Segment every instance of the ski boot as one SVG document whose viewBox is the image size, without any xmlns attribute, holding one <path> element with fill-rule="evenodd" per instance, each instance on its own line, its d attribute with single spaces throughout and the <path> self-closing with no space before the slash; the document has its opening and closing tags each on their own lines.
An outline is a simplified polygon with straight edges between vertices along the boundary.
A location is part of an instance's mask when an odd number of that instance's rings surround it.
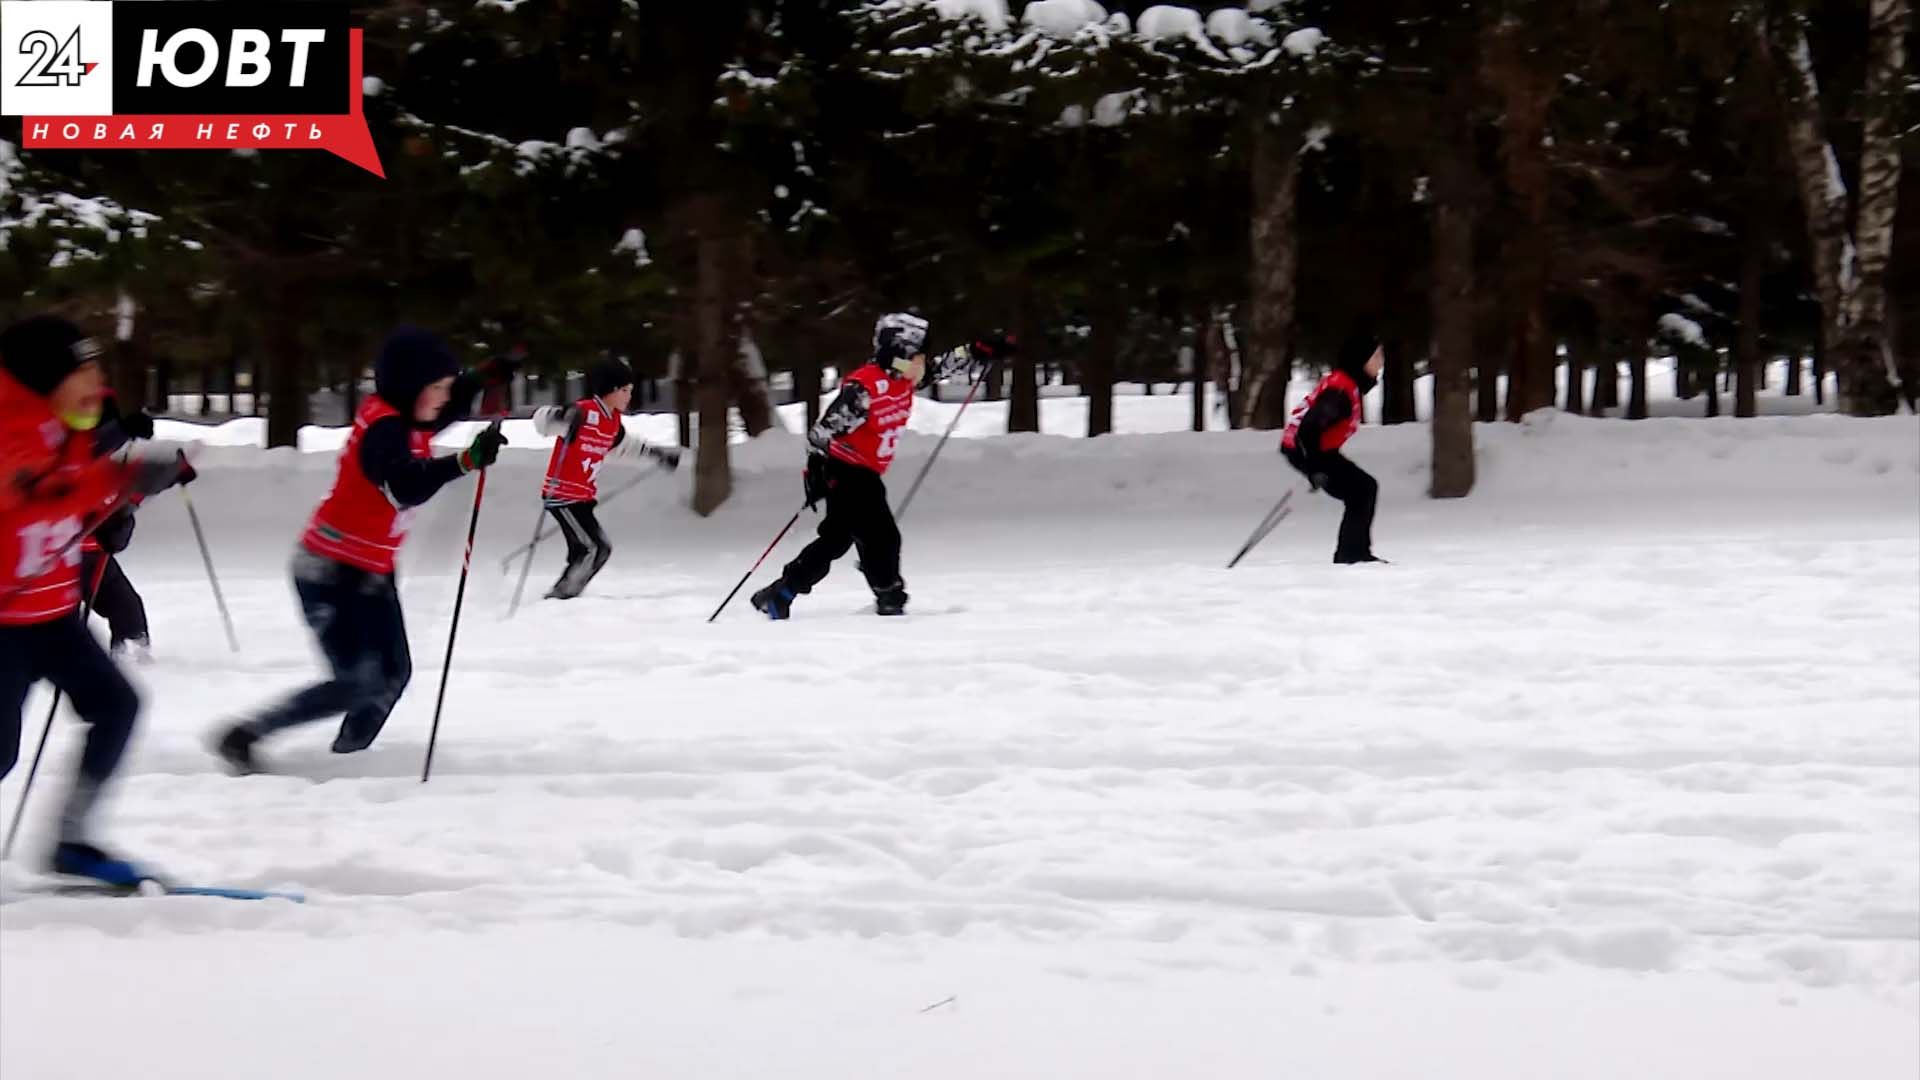
<svg viewBox="0 0 1920 1080">
<path fill-rule="evenodd" d="M 261 771 L 253 753 L 253 748 L 260 738 L 243 724 L 238 724 L 226 730 L 214 743 L 212 749 L 235 775 L 248 775 Z"/>
<path fill-rule="evenodd" d="M 797 594 L 782 580 L 776 580 L 774 583 L 753 593 L 749 602 L 771 620 L 778 621 L 789 618 L 792 603 Z"/>
<path fill-rule="evenodd" d="M 909 596 L 902 586 L 897 585 L 890 588 L 876 591 L 876 614 L 883 616 L 897 616 L 904 615 Z"/>
<path fill-rule="evenodd" d="M 56 874 L 84 878 L 117 888 L 136 888 L 152 877 L 133 863 L 111 856 L 94 845 L 82 842 L 63 841 L 56 846 L 49 863 L 50 870 Z"/>
</svg>

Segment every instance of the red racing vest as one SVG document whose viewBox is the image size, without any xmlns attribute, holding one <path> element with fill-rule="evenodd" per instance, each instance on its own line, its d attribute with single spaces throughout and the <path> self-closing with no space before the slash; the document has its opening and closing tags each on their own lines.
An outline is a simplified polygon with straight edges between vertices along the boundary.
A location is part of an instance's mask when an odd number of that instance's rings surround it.
<svg viewBox="0 0 1920 1080">
<path fill-rule="evenodd" d="M 0 537 L 0 625 L 31 625 L 51 621 L 73 612 L 81 602 L 80 573 L 83 534 L 116 500 L 126 469 L 110 458 L 95 458 L 91 433 L 73 431 L 51 413 L 44 400 L 0 372 Z M 23 475 L 35 481 L 31 494 L 16 488 L 14 479 Z"/>
<path fill-rule="evenodd" d="M 578 401 L 575 407 L 582 411 L 582 423 L 572 440 L 563 435 L 556 443 L 550 459 L 542 494 L 548 504 L 566 504 L 590 501 L 597 499 L 597 477 L 607 455 L 613 448 L 622 430 L 622 419 L 596 396 Z"/>
<path fill-rule="evenodd" d="M 1345 421 L 1322 434 L 1319 452 L 1337 451 L 1359 430 L 1363 408 L 1362 396 L 1357 384 L 1345 371 L 1335 370 L 1324 377 L 1314 389 L 1305 396 L 1292 412 L 1282 438 L 1282 448 L 1294 449 L 1300 423 L 1322 393 L 1330 392 L 1347 396 L 1350 402 L 1349 414 Z"/>
<path fill-rule="evenodd" d="M 315 512 L 301 541 L 307 550 L 317 555 L 374 573 L 391 574 L 395 568 L 395 559 L 418 508 L 401 508 L 365 474 L 360 461 L 360 447 L 365 431 L 375 422 L 402 415 L 382 399 L 369 396 L 356 416 L 354 427 L 339 460 L 338 475 L 330 493 Z M 414 458 L 431 457 L 431 433 L 414 428 L 410 434 L 410 447 Z"/>
<path fill-rule="evenodd" d="M 849 374 L 845 381 L 858 383 L 866 389 L 869 399 L 868 417 L 861 426 L 832 440 L 828 451 L 834 457 L 884 475 L 892 462 L 900 435 L 911 413 L 915 388 L 913 381 L 869 363 Z"/>
</svg>

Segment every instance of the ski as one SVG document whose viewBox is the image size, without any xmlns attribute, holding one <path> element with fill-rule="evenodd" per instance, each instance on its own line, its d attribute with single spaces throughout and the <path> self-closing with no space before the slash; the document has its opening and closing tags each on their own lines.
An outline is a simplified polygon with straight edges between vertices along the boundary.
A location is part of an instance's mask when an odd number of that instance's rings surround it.
<svg viewBox="0 0 1920 1080">
<path fill-rule="evenodd" d="M 294 903 L 305 903 L 305 895 L 299 892 L 218 886 L 181 885 L 148 879 L 135 886 L 116 885 L 107 883 L 60 882 L 24 889 L 25 893 L 72 897 L 104 897 L 123 898 L 177 896 L 209 897 L 236 900 L 282 900 Z"/>
</svg>

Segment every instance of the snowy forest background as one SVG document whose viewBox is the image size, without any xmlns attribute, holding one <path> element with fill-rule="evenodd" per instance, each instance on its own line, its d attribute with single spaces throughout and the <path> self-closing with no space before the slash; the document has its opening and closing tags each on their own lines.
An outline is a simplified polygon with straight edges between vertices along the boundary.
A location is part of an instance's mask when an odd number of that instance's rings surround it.
<svg viewBox="0 0 1920 1080">
<path fill-rule="evenodd" d="M 1432 494 L 1459 497 L 1473 488 L 1473 421 L 1515 420 L 1541 407 L 1645 417 L 1649 355 L 1674 358 L 1678 393 L 1711 414 L 1752 415 L 1767 363 L 1784 359 L 1785 394 L 1837 394 L 1836 408 L 1861 416 L 1915 408 L 1920 385 L 1920 103 L 1913 22 L 1905 0 L 1263 0 L 1211 9 L 1084 0 L 757 0 L 490 0 L 354 3 L 366 36 L 366 110 L 388 178 L 317 153 L 25 153 L 0 140 L 0 319 L 53 308 L 113 339 L 113 379 L 125 399 L 161 405 L 186 392 L 265 412 L 269 445 L 289 445 L 323 402 L 351 407 L 374 344 L 398 320 L 442 329 L 475 359 L 523 348 L 539 400 L 566 393 L 565 376 L 603 352 L 624 356 L 682 416 L 682 441 L 701 446 L 693 505 L 706 513 L 729 495 L 728 424 L 756 433 L 774 423 L 769 381 L 816 409 L 826 373 L 862 358 L 876 312 L 911 306 L 933 319 L 937 347 L 994 326 L 1018 332 L 1026 349 L 984 392 L 1007 400 L 1010 431 L 1038 431 L 1040 383 L 1050 375 L 1083 389 L 1088 435 L 1111 431 L 1115 382 L 1180 383 L 1239 427 L 1281 424 L 1290 374 L 1321 369 L 1355 320 L 1373 320 L 1390 342 L 1379 423 L 1432 422 Z M 1431 410 L 1413 388 L 1432 377 Z"/>
</svg>

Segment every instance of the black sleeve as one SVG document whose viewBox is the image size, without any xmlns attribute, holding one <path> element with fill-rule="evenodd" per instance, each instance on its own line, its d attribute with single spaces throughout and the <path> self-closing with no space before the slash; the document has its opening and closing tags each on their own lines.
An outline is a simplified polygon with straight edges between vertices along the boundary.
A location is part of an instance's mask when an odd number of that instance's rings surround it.
<svg viewBox="0 0 1920 1080">
<path fill-rule="evenodd" d="M 103 551 L 109 554 L 117 554 L 124 551 L 130 543 L 135 524 L 131 508 L 123 506 L 108 517 L 95 528 L 93 538 Z"/>
<path fill-rule="evenodd" d="M 1351 401 L 1345 393 L 1321 393 L 1313 405 L 1301 419 L 1296 433 L 1295 444 L 1304 459 L 1311 461 L 1319 456 L 1322 436 L 1330 428 L 1347 420 L 1351 412 Z"/>
<path fill-rule="evenodd" d="M 628 437 L 627 430 L 622 423 L 617 429 L 614 437 L 610 445 L 610 449 L 621 447 L 626 441 Z"/>
<path fill-rule="evenodd" d="M 808 433 L 808 441 L 815 451 L 824 452 L 834 437 L 844 435 L 857 429 L 865 422 L 869 414 L 869 396 L 865 387 L 857 382 L 848 382 L 842 386 L 841 390 Z"/>
<path fill-rule="evenodd" d="M 460 477 L 463 471 L 457 455 L 429 458 L 415 458 L 411 451 L 408 425 L 398 417 L 387 417 L 369 426 L 362 436 L 359 448 L 360 466 L 370 481 L 385 492 L 397 506 L 408 507 L 424 504 L 444 485 Z"/>
</svg>

